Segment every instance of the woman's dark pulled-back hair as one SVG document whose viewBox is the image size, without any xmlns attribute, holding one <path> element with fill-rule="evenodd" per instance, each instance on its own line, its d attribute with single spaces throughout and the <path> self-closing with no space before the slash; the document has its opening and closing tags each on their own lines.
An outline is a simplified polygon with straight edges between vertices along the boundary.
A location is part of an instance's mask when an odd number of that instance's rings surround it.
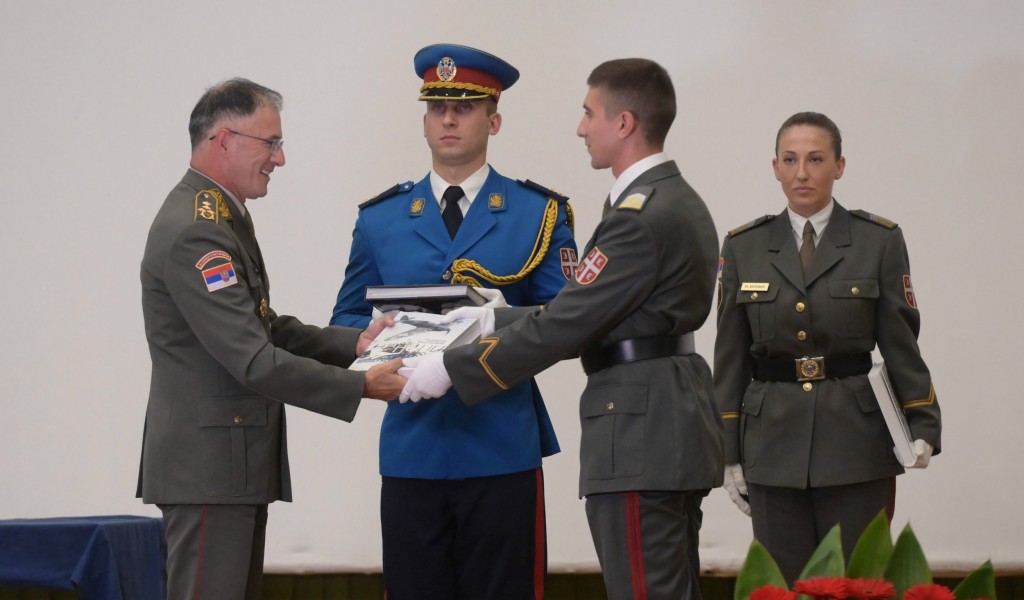
<svg viewBox="0 0 1024 600">
<path fill-rule="evenodd" d="M 778 152 L 779 142 L 783 133 L 788 129 L 797 126 L 811 126 L 819 128 L 825 131 L 830 135 L 836 160 L 838 161 L 842 154 L 842 139 L 840 131 L 838 127 L 830 118 L 825 115 L 820 113 L 807 111 L 794 114 L 785 121 L 780 128 L 777 134 L 775 146 L 775 155 L 778 156 Z"/>
</svg>

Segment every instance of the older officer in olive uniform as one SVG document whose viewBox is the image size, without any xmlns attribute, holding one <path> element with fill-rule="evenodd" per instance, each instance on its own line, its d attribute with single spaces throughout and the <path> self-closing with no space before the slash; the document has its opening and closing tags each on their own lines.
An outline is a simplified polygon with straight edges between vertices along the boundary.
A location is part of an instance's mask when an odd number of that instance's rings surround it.
<svg viewBox="0 0 1024 600">
<path fill-rule="evenodd" d="M 292 499 L 285 433 L 285 403 L 350 422 L 362 397 L 394 399 L 406 380 L 394 374 L 400 360 L 362 374 L 344 369 L 381 329 L 379 322 L 361 335 L 359 330 L 337 327 L 321 329 L 275 313 L 269 306 L 269 280 L 244 200 L 265 196 L 272 171 L 285 164 L 279 112 L 283 102 L 279 93 L 241 78 L 210 87 L 194 108 L 188 125 L 192 142 L 191 168 L 167 197 L 151 227 L 141 267 L 143 314 L 152 362 L 152 379 L 145 425 L 138 493 L 146 503 L 157 503 L 163 512 L 168 548 L 168 599 L 259 599 L 268 502 Z"/>
<path fill-rule="evenodd" d="M 667 71 L 644 58 L 607 61 L 592 72 L 578 133 L 587 143 L 593 168 L 611 168 L 616 179 L 603 217 L 587 246 L 576 277 L 544 309 L 499 309 L 492 311 L 498 331 L 485 333 L 480 342 L 455 349 L 423 360 L 410 378 L 401 399 L 435 396 L 452 384 L 467 404 L 476 404 L 565 358 L 580 356 L 589 380 L 579 403 L 582 425 L 580 495 L 585 496 L 588 520 L 610 598 L 700 598 L 698 544 L 702 498 L 723 480 L 722 425 L 714 399 L 710 371 L 704 359 L 694 352 L 693 332 L 703 324 L 711 310 L 718 245 L 714 226 L 706 206 L 661 149 L 675 114 L 675 94 Z M 488 320 L 488 308 L 455 310 L 451 315 L 478 313 Z"/>
<path fill-rule="evenodd" d="M 716 394 L 726 427 L 726 488 L 739 507 L 753 517 L 754 536 L 767 547 L 790 583 L 797 577 L 822 538 L 838 522 L 847 558 L 864 527 L 884 508 L 892 515 L 896 476 L 904 471 L 894 454 L 892 442 L 867 377 L 876 343 L 884 359 L 895 391 L 902 402 L 918 454 L 916 466 L 925 467 L 932 452 L 940 451 L 940 413 L 931 379 L 916 342 L 921 321 L 911 282 L 907 250 L 901 230 L 893 223 L 860 210 L 849 211 L 832 199 L 832 184 L 842 176 L 845 166 L 839 130 L 829 118 L 817 113 L 798 113 L 785 122 L 779 131 L 773 165 L 788 200 L 788 208 L 777 216 L 768 215 L 728 233 L 722 248 L 714 378 Z M 749 507 L 742 494 L 749 490 Z"/>
</svg>

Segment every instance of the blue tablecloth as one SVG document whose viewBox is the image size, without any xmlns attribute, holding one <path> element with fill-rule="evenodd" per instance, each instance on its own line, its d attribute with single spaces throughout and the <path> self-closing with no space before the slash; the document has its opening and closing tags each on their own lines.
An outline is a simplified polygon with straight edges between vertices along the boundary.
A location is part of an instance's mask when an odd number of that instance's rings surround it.
<svg viewBox="0 0 1024 600">
<path fill-rule="evenodd" d="M 68 589 L 77 589 L 82 600 L 164 600 L 166 592 L 166 547 L 161 519 L 135 516 L 98 516 L 37 519 L 0 520 L 0 587 Z"/>
</svg>

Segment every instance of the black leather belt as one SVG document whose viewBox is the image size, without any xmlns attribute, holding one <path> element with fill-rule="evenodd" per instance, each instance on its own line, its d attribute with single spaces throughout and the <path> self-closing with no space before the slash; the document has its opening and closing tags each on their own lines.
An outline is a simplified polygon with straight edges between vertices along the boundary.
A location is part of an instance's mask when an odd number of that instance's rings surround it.
<svg viewBox="0 0 1024 600">
<path fill-rule="evenodd" d="M 753 375 L 754 380 L 800 382 L 839 378 L 867 374 L 873 366 L 870 353 L 821 357 L 805 357 L 793 359 L 754 358 Z"/>
<path fill-rule="evenodd" d="M 627 339 L 583 352 L 580 357 L 585 373 L 589 375 L 615 365 L 662 357 L 687 355 L 695 352 L 693 332 L 682 335 L 663 335 L 640 338 Z"/>
</svg>

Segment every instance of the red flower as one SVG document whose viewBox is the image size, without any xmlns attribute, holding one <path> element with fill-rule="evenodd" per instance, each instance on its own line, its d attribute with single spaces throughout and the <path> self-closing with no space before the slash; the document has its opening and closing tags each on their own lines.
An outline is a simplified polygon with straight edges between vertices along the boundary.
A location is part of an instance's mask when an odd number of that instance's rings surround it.
<svg viewBox="0 0 1024 600">
<path fill-rule="evenodd" d="M 818 577 L 796 582 L 793 589 L 794 592 L 820 599 L 824 599 L 843 600 L 848 597 L 847 586 L 847 580 L 843 578 L 838 578 Z"/>
<path fill-rule="evenodd" d="M 780 587 L 768 585 L 765 585 L 754 590 L 750 595 L 749 600 L 796 600 L 796 593 L 792 592 Z"/>
<path fill-rule="evenodd" d="M 903 600 L 957 600 L 953 592 L 944 586 L 936 584 L 920 584 L 913 586 L 906 590 L 903 596 Z"/>
<path fill-rule="evenodd" d="M 894 598 L 896 593 L 894 585 L 891 583 L 882 579 L 868 579 L 861 578 L 847 580 L 847 590 L 849 598 L 857 598 L 863 600 L 881 600 Z"/>
</svg>

